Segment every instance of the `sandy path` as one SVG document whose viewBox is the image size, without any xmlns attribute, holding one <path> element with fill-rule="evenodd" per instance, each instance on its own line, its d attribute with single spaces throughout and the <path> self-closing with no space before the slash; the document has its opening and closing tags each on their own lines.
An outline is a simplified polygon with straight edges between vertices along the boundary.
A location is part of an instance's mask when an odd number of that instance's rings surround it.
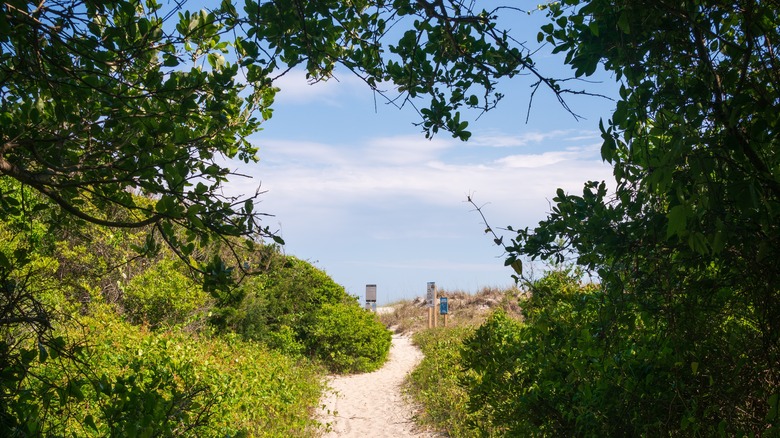
<svg viewBox="0 0 780 438">
<path fill-rule="evenodd" d="M 382 369 L 370 373 L 347 376 L 337 376 L 330 379 L 329 386 L 333 389 L 327 392 L 325 397 L 322 401 L 319 416 L 320 421 L 330 425 L 330 430 L 324 437 L 348 438 L 353 437 L 389 438 L 412 437 L 433 437 L 437 435 L 416 431 L 413 419 L 413 408 L 404 402 L 400 386 L 406 376 L 422 358 L 420 351 L 413 345 L 407 336 L 394 335 L 388 361 Z"/>
</svg>

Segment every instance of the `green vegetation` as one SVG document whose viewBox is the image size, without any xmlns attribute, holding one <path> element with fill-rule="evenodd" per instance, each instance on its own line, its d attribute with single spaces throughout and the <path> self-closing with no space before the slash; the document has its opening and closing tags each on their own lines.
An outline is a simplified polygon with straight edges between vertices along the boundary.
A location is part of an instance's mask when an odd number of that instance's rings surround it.
<svg viewBox="0 0 780 438">
<path fill-rule="evenodd" d="M 558 367 L 549 362 L 562 351 L 572 352 L 561 345 L 562 339 L 580 334 L 576 328 L 555 325 L 555 320 L 578 321 L 581 316 L 571 305 L 582 301 L 572 298 L 581 291 L 592 290 L 592 286 L 583 289 L 568 272 L 555 272 L 534 283 L 531 294 L 521 293 L 516 289 L 505 290 L 485 289 L 474 295 L 446 293 L 456 297 L 457 309 L 452 310 L 453 319 L 460 322 L 456 325 L 416 331 L 413 336 L 414 343 L 420 347 L 425 356 L 421 363 L 411 374 L 406 386 L 413 399 L 424 408 L 418 420 L 424 425 L 456 437 L 491 436 L 562 436 L 539 427 L 550 412 L 526 411 L 534 405 L 528 402 L 528 394 L 551 395 L 568 386 L 569 382 L 544 373 L 555 373 Z M 537 351 L 539 341 L 547 342 L 547 349 Z M 550 380 L 535 380 L 536 374 Z M 551 394 L 539 394 L 545 387 Z M 536 339 L 530 339 L 529 333 L 535 333 Z"/>
<path fill-rule="evenodd" d="M 318 400 L 322 386 L 320 374 L 313 365 L 296 360 L 233 336 L 213 337 L 195 336 L 181 332 L 151 332 L 123 321 L 109 307 L 79 318 L 56 332 L 69 342 L 83 343 L 74 352 L 71 361 L 55 356 L 57 350 L 49 350 L 51 357 L 47 358 L 32 344 L 31 350 L 22 349 L 22 358 L 30 351 L 32 356 L 25 371 L 29 376 L 20 382 L 24 388 L 18 399 L 11 403 L 18 425 L 10 430 L 20 436 L 74 434 L 78 436 L 313 436 L 317 426 L 310 414 Z"/>
<path fill-rule="evenodd" d="M 757 0 L 740 2 L 690 1 L 671 3 L 633 1 L 571 0 L 548 5 L 551 22 L 543 27 L 538 37 L 551 43 L 580 77 L 590 76 L 600 64 L 620 82 L 620 96 L 610 120 L 601 122 L 603 159 L 614 166 L 615 192 L 609 194 L 605 182 L 587 182 L 581 196 L 557 192 L 550 215 L 534 229 L 519 229 L 507 248 L 509 265 L 528 257 L 560 262 L 569 259 L 601 278 L 600 289 L 543 304 L 548 311 L 529 317 L 547 335 L 528 338 L 528 350 L 549 355 L 549 360 L 534 360 L 534 370 L 519 369 L 518 385 L 538 382 L 539 388 L 514 402 L 537 414 L 543 433 L 574 435 L 777 436 L 780 432 L 780 218 L 780 142 L 777 112 L 780 108 L 780 66 L 775 49 L 780 42 L 780 20 L 775 3 Z M 554 310 L 576 309 L 578 318 L 568 321 Z M 536 394 L 540 395 L 536 410 L 527 404 Z M 473 362 L 477 372 L 486 365 Z M 526 379 L 533 372 L 540 378 Z"/>
<path fill-rule="evenodd" d="M 421 126 L 428 137 L 443 129 L 464 140 L 470 136 L 459 109 L 491 110 L 502 96 L 494 87 L 503 79 L 529 72 L 559 97 L 571 90 L 537 72 L 528 49 L 497 27 L 500 12 L 518 12 L 515 6 L 479 12 L 459 1 L 247 1 L 243 10 L 228 0 L 208 11 L 188 12 L 181 3 L 127 0 L 97 2 L 73 0 L 49 3 L 16 1 L 0 2 L 0 426 L 14 435 L 292 435 L 309 433 L 310 423 L 300 416 L 318 393 L 306 357 L 313 354 L 335 370 L 371 369 L 384 359 L 385 336 L 368 346 L 337 332 L 356 323 L 364 334 L 380 334 L 376 320 L 356 311 L 356 303 L 306 263 L 282 255 L 264 242 L 282 240 L 262 224 L 256 195 L 238 199 L 223 195 L 223 184 L 231 174 L 221 157 L 257 161 L 256 148 L 246 139 L 271 117 L 278 74 L 300 65 L 313 81 L 328 80 L 339 64 L 361 77 L 370 88 L 393 83 L 401 96 L 387 97 L 394 103 L 424 97 Z M 459 354 L 445 351 L 459 342 L 429 340 L 431 361 L 459 361 L 461 390 L 452 395 L 453 410 L 466 405 L 468 422 L 455 428 L 480 434 L 776 436 L 780 427 L 780 117 L 780 20 L 775 2 L 764 0 L 718 1 L 567 0 L 540 5 L 550 19 L 538 35 L 583 79 L 602 67 L 621 84 L 613 117 L 600 123 L 603 159 L 614 166 L 615 193 L 603 182 L 586 182 L 582 197 L 557 191 L 550 216 L 533 229 L 512 230 L 511 243 L 495 236 L 521 281 L 525 258 L 570 261 L 601 278 L 599 287 L 581 286 L 576 272 L 556 272 L 530 285 L 531 297 L 523 299 L 525 323 L 498 312 L 466 338 Z M 430 384 L 438 374 L 421 370 L 417 380 Z M 436 419 L 444 409 L 432 407 Z"/>
<path fill-rule="evenodd" d="M 217 308 L 211 322 L 222 329 L 242 334 L 245 339 L 258 341 L 293 356 L 305 355 L 317 358 L 333 372 L 361 372 L 374 370 L 384 363 L 390 346 L 390 334 L 373 314 L 363 310 L 355 297 L 349 296 L 341 285 L 336 284 L 327 274 L 308 263 L 291 256 L 268 254 L 267 272 L 246 280 L 240 287 L 240 295 L 244 297 L 237 306 Z"/>
<path fill-rule="evenodd" d="M 173 326 L 184 322 L 199 309 L 204 307 L 209 297 L 198 284 L 181 272 L 182 267 L 177 268 L 175 260 L 162 260 L 142 273 L 133 277 L 123 288 L 124 296 L 122 307 L 130 321 L 137 324 L 146 323 L 155 328 L 162 326 Z"/>
<path fill-rule="evenodd" d="M 24 220 L 0 224 L 0 260 L 9 262 L 0 267 L 3 304 L 6 315 L 0 331 L 0 428 L 13 436 L 316 436 L 320 427 L 312 417 L 324 386 L 323 371 L 349 372 L 375 369 L 385 361 L 389 348 L 390 333 L 325 273 L 306 262 L 280 253 L 273 247 L 256 245 L 257 251 L 243 255 L 255 263 L 266 260 L 265 271 L 233 289 L 205 291 L 175 254 L 162 248 L 155 258 L 138 257 L 130 246 L 145 239 L 142 231 L 115 231 L 84 222 L 64 225 L 55 229 L 45 226 L 51 208 L 37 208 Z M 31 205 L 47 205 L 43 198 L 5 177 L 0 182 L 7 200 L 13 195 Z M 264 314 L 257 311 L 258 303 L 269 303 Z M 199 251 L 220 251 L 212 245 Z"/>
<path fill-rule="evenodd" d="M 424 358 L 407 379 L 405 387 L 415 402 L 421 405 L 423 409 L 417 419 L 421 425 L 437 430 L 447 431 L 448 436 L 457 437 L 474 436 L 470 415 L 467 409 L 468 395 L 461 383 L 462 373 L 460 351 L 463 340 L 474 331 L 473 327 L 462 326 L 454 328 L 445 328 L 427 329 L 413 334 L 413 341 L 423 352 Z"/>
<path fill-rule="evenodd" d="M 511 243 L 494 233 L 495 242 L 507 251 L 506 265 L 515 269 L 515 279 L 529 286 L 530 298 L 522 301 L 524 322 L 498 312 L 462 341 L 459 354 L 450 353 L 465 395 L 454 407 L 467 405 L 468 432 L 458 423 L 454 430 L 465 435 L 526 436 L 780 436 L 780 223 L 780 144 L 777 113 L 780 108 L 780 65 L 775 61 L 780 29 L 776 3 L 757 0 L 739 2 L 687 1 L 672 3 L 635 1 L 567 0 L 542 5 L 550 18 L 537 37 L 551 44 L 579 78 L 590 76 L 601 66 L 620 82 L 620 95 L 611 119 L 601 122 L 603 159 L 614 166 L 615 192 L 609 193 L 605 182 L 587 182 L 581 196 L 558 190 L 549 217 L 534 228 L 512 229 Z M 576 268 L 556 271 L 535 282 L 524 276 L 523 263 L 529 258 L 576 264 Z M 599 286 L 579 284 L 583 271 L 598 274 Z"/>
<path fill-rule="evenodd" d="M 717 386 L 719 367 L 728 368 L 721 355 L 733 355 L 747 347 L 733 342 L 736 338 L 744 342 L 757 330 L 743 318 L 714 321 L 698 329 L 707 331 L 713 337 L 698 340 L 709 355 L 702 361 L 681 361 L 680 357 L 685 351 L 669 327 L 660 326 L 648 311 L 636 311 L 621 324 L 605 325 L 604 314 L 611 311 L 601 285 L 580 283 L 581 273 L 574 269 L 556 269 L 529 284 L 530 294 L 521 296 L 522 319 L 499 307 L 480 325 L 422 330 L 413 336 L 426 356 L 406 384 L 414 399 L 424 407 L 420 422 L 455 437 L 490 436 L 649 436 L 659 434 L 677 436 L 732 436 L 731 430 L 748 429 L 737 417 L 724 417 L 716 422 L 706 417 L 725 413 L 713 410 L 714 398 L 738 396 L 747 376 L 733 372 L 733 384 Z M 764 417 L 752 417 L 758 422 L 770 422 L 774 412 L 771 405 Z M 753 358 L 742 356 L 739 367 L 755 367 Z M 775 436 L 777 431 L 769 426 L 762 435 Z"/>
<path fill-rule="evenodd" d="M 642 422 L 634 414 L 648 411 L 645 403 L 663 403 L 679 396 L 651 380 L 645 381 L 646 374 L 638 371 L 658 366 L 651 359 L 634 357 L 638 337 L 643 338 L 640 330 L 626 330 L 626 338 L 611 339 L 620 355 L 610 356 L 596 344 L 602 334 L 597 321 L 598 302 L 594 292 L 598 287 L 580 285 L 578 276 L 568 271 L 554 271 L 532 284 L 530 297 L 522 301 L 524 321 L 511 318 L 499 310 L 464 341 L 461 352 L 462 382 L 468 395 L 468 411 L 484 436 L 591 436 L 640 435 L 664 429 L 658 424 L 646 430 L 629 427 Z M 666 393 L 663 400 L 633 400 L 633 405 L 611 395 L 621 387 L 636 389 L 645 397 L 646 385 L 659 388 L 651 397 Z M 623 427 L 604 429 L 599 427 L 605 420 Z M 621 418 L 611 418 L 619 413 Z"/>
<path fill-rule="evenodd" d="M 469 397 L 468 388 L 465 384 L 465 376 L 474 374 L 464 371 L 463 342 L 472 336 L 477 327 L 494 317 L 496 312 L 519 321 L 521 317 L 518 299 L 521 303 L 525 295 L 517 288 L 502 289 L 486 287 L 474 294 L 458 291 L 440 291 L 440 296 L 448 296 L 450 314 L 447 327 L 442 327 L 441 316 L 438 328 L 427 329 L 425 301 L 420 298 L 414 301 L 406 300 L 392 304 L 394 312 L 381 315 L 383 321 L 400 332 L 411 333 L 413 342 L 423 351 L 424 358 L 406 381 L 405 390 L 422 409 L 416 419 L 420 424 L 431 429 L 443 431 L 454 437 L 469 437 L 483 433 L 488 435 L 497 430 L 490 422 L 484 421 L 469 411 Z"/>
<path fill-rule="evenodd" d="M 333 370 L 341 372 L 365 372 L 372 371 L 380 367 L 385 361 L 389 352 L 391 341 L 391 333 L 382 325 L 374 314 L 364 310 L 356 305 L 326 304 L 314 313 L 314 321 L 310 328 L 310 332 L 307 340 L 310 349 L 314 355 L 328 365 Z"/>
</svg>

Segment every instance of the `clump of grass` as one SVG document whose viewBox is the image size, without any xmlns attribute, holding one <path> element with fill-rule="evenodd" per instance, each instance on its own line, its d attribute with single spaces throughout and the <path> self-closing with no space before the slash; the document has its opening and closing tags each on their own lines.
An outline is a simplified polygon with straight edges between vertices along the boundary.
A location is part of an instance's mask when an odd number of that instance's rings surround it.
<svg viewBox="0 0 780 438">
<path fill-rule="evenodd" d="M 446 432 L 447 436 L 470 436 L 471 426 L 467 407 L 468 395 L 460 383 L 462 373 L 459 347 L 467 336 L 474 331 L 474 327 L 460 326 L 419 331 L 413 337 L 413 342 L 424 352 L 424 358 L 404 382 L 404 391 L 423 408 L 416 417 L 416 421 L 421 426 Z"/>
<path fill-rule="evenodd" d="M 518 304 L 518 299 L 527 293 L 515 287 L 509 288 L 485 287 L 473 294 L 459 290 L 445 290 L 439 291 L 439 296 L 447 297 L 449 310 L 447 325 L 451 327 L 466 326 L 476 326 L 480 324 L 496 309 L 501 308 L 514 317 L 521 317 L 521 310 Z M 398 333 L 416 333 L 427 328 L 428 324 L 428 316 L 425 299 L 421 296 L 411 300 L 403 300 L 385 306 L 392 309 L 379 314 L 380 320 L 388 327 Z M 439 326 L 443 325 L 443 317 L 439 315 Z"/>
<path fill-rule="evenodd" d="M 417 298 L 413 300 L 404 300 L 396 302 L 386 307 L 385 311 L 379 313 L 380 320 L 384 325 L 397 333 L 413 333 L 427 328 L 427 312 L 424 299 Z"/>
</svg>

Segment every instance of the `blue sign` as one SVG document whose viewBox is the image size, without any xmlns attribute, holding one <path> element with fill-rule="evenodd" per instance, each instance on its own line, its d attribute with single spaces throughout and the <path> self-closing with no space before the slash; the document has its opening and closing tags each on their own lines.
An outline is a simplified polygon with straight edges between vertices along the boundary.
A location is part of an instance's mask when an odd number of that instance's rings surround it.
<svg viewBox="0 0 780 438">
<path fill-rule="evenodd" d="M 448 314 L 448 301 L 447 297 L 441 297 L 440 300 L 440 315 L 444 315 Z"/>
</svg>

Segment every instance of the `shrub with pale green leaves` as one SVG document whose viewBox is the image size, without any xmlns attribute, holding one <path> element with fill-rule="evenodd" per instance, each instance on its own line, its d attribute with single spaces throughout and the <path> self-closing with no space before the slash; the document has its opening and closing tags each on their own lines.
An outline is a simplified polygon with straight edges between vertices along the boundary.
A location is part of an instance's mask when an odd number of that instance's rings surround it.
<svg viewBox="0 0 780 438">
<path fill-rule="evenodd" d="M 368 372 L 378 369 L 387 359 L 391 342 L 391 332 L 387 330 L 374 313 L 362 309 L 356 301 L 323 305 L 315 314 L 314 320 L 307 337 L 308 347 L 314 356 L 323 361 L 332 371 L 345 373 L 356 372 Z"/>
<path fill-rule="evenodd" d="M 453 327 L 441 327 L 419 331 L 414 334 L 413 341 L 424 354 L 422 361 L 411 373 L 405 384 L 406 389 L 423 408 L 417 417 L 417 421 L 427 427 L 443 431 L 448 437 L 470 437 L 476 435 L 474 431 L 476 416 L 468 412 L 468 397 L 467 390 L 461 383 L 463 371 L 461 355 L 462 341 L 474 331 L 474 327 L 465 325 Z M 475 425 L 485 435 L 490 435 L 486 424 Z"/>
<path fill-rule="evenodd" d="M 206 304 L 209 298 L 202 288 L 178 269 L 179 262 L 168 259 L 163 259 L 153 265 L 143 273 L 132 278 L 124 288 L 124 311 L 130 321 L 137 324 L 148 323 L 152 328 L 175 325 L 183 322 Z"/>
<path fill-rule="evenodd" d="M 360 372 L 375 370 L 384 363 L 389 351 L 391 335 L 375 315 L 361 308 L 355 298 L 348 295 L 343 287 L 335 282 L 327 274 L 310 263 L 292 256 L 277 254 L 270 264 L 266 273 L 248 280 L 242 285 L 244 297 L 239 306 L 216 309 L 220 316 L 219 326 L 243 335 L 247 339 L 258 341 L 279 351 L 295 356 L 306 353 L 312 357 L 320 360 L 333 372 Z"/>
<path fill-rule="evenodd" d="M 234 334 L 217 337 L 199 337 L 180 331 L 150 331 L 122 320 L 107 306 L 93 308 L 95 313 L 57 331 L 68 345 L 81 345 L 65 357 L 48 348 L 45 355 L 33 344 L 22 350 L 28 373 L 17 381 L 21 397 L 0 399 L 15 416 L 13 423 L 0 416 L 0 428 L 9 436 L 141 437 L 145 436 L 186 437 L 300 437 L 315 436 L 319 425 L 309 415 L 316 406 L 322 390 L 322 381 L 316 366 L 267 349 L 258 343 L 244 341 Z M 63 343 L 62 350 L 70 349 Z"/>
</svg>

